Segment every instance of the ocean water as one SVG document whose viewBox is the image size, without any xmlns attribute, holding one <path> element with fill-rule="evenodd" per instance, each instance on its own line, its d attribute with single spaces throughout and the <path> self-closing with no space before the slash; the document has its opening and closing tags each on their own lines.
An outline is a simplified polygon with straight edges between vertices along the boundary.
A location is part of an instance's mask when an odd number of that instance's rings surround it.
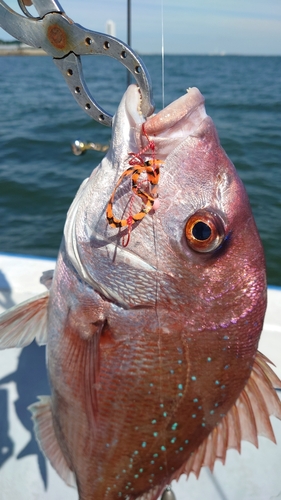
<svg viewBox="0 0 281 500">
<path fill-rule="evenodd" d="M 67 210 L 81 182 L 102 159 L 103 153 L 91 151 L 80 157 L 73 156 L 70 144 L 76 139 L 107 144 L 110 139 L 111 130 L 91 120 L 76 104 L 58 71 L 49 57 L 13 57 L 0 58 L 0 219 L 0 252 L 17 253 L 56 257 L 60 242 Z M 165 56 L 165 105 L 181 96 L 189 86 L 197 86 L 205 96 L 207 113 L 214 119 L 223 146 L 236 167 L 246 187 L 256 221 L 265 249 L 269 284 L 281 286 L 281 57 L 197 56 Z M 87 83 L 96 99 L 113 114 L 126 87 L 126 73 L 123 67 L 111 59 L 100 57 L 84 57 L 83 64 Z M 162 109 L 161 56 L 143 56 L 152 78 L 156 110 Z"/>
</svg>

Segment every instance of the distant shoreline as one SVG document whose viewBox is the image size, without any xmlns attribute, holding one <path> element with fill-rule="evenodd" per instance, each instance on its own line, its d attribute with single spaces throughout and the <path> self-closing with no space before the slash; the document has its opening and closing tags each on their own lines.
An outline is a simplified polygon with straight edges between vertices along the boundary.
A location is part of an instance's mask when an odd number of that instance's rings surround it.
<svg viewBox="0 0 281 500">
<path fill-rule="evenodd" d="M 3 40 L 0 40 L 0 56 L 36 56 L 47 55 L 45 51 L 41 48 L 37 48 L 18 41 L 5 43 Z"/>
<path fill-rule="evenodd" d="M 3 56 L 44 56 L 49 55 L 42 49 L 38 49 L 28 46 L 24 44 L 5 44 L 0 43 L 0 57 Z M 198 54 L 194 53 L 178 54 L 169 53 L 167 52 L 164 56 L 171 57 L 169 56 L 186 57 L 186 56 L 193 57 L 207 57 L 205 56 L 214 57 L 255 57 L 259 58 L 264 57 L 264 58 L 273 57 L 281 57 L 281 55 L 274 55 L 254 54 L 244 54 L 224 53 L 220 53 Z M 158 56 L 162 57 L 160 53 L 143 53 L 139 52 L 141 57 L 152 56 Z"/>
<path fill-rule="evenodd" d="M 41 49 L 25 48 L 19 48 L 13 49 L 6 47 L 8 48 L 0 48 L 0 57 L 3 56 L 46 56 L 47 54 L 46 52 Z"/>
</svg>

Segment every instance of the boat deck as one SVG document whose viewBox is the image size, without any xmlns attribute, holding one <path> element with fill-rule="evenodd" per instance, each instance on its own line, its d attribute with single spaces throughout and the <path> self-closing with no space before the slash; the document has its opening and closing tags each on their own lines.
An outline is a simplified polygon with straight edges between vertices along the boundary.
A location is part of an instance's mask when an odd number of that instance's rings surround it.
<svg viewBox="0 0 281 500">
<path fill-rule="evenodd" d="M 78 500 L 77 490 L 67 487 L 41 455 L 32 435 L 32 424 L 26 407 L 36 400 L 36 394 L 40 395 L 47 385 L 44 357 L 44 348 L 39 348 L 35 344 L 23 349 L 13 349 L 0 351 L 0 500 L 27 500 L 31 499 L 42 500 Z M 248 442 L 243 442 L 241 456 L 234 450 L 228 450 L 225 467 L 217 461 L 213 475 L 208 469 L 203 468 L 198 481 L 192 473 L 188 480 L 183 476 L 178 483 L 172 484 L 177 500 L 268 500 L 281 499 L 281 421 L 272 417 L 272 424 L 276 435 L 277 445 L 262 437 L 259 438 L 259 450 Z M 45 290 L 44 286 L 38 282 L 42 272 L 54 268 L 56 260 L 48 259 L 0 254 L 0 312 Z M 281 378 L 281 288 L 268 287 L 268 307 L 259 347 L 260 351 L 275 363 L 277 375 Z"/>
</svg>

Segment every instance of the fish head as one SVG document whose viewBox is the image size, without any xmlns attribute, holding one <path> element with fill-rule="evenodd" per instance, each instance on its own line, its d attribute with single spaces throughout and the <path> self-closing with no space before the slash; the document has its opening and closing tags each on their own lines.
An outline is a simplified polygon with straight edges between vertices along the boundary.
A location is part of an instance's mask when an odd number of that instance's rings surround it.
<svg viewBox="0 0 281 500">
<path fill-rule="evenodd" d="M 66 252 L 81 277 L 108 299 L 125 308 L 144 307 L 153 307 L 162 300 L 167 310 L 174 308 L 186 315 L 192 316 L 197 328 L 201 325 L 234 322 L 257 304 L 256 308 L 259 312 L 258 330 L 260 330 L 264 313 L 266 288 L 264 254 L 245 189 L 232 163 L 221 147 L 213 121 L 206 114 L 203 97 L 197 88 L 191 88 L 186 94 L 146 121 L 140 113 L 141 96 L 136 86 L 132 84 L 124 95 L 114 120 L 112 142 L 108 153 L 99 166 L 82 185 L 70 209 L 65 228 Z M 140 212 L 144 204 L 143 199 L 132 191 L 133 172 L 137 171 L 142 163 L 156 160 L 160 163 L 154 204 L 151 211 L 131 227 L 111 227 L 105 213 L 109 204 L 112 200 L 112 212 L 118 221 Z M 149 190 L 146 172 L 142 172 L 137 181 L 140 190 Z M 124 171 L 131 171 L 125 176 Z"/>
</svg>

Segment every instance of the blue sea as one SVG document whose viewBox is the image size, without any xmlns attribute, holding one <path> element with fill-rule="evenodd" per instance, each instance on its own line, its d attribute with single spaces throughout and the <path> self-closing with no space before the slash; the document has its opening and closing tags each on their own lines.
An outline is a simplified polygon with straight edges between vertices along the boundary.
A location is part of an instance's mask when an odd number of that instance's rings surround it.
<svg viewBox="0 0 281 500">
<path fill-rule="evenodd" d="M 71 95 L 61 75 L 49 57 L 12 57 L 1 57 L 0 88 L 1 101 L 0 124 L 0 252 L 56 257 L 60 242 L 67 210 L 81 182 L 102 159 L 103 153 L 91 151 L 81 157 L 74 156 L 71 151 L 71 143 L 77 139 L 107 144 L 110 139 L 111 130 L 91 120 L 78 106 Z M 216 124 L 223 147 L 235 165 L 246 187 L 260 234 L 265 248 L 269 284 L 281 286 L 281 57 L 197 56 L 179 56 L 166 55 L 165 60 L 165 105 L 182 95 L 188 87 L 197 86 L 205 96 L 207 111 Z M 95 98 L 110 112 L 114 114 L 126 86 L 126 70 L 113 59 L 89 56 L 82 58 L 86 81 Z M 152 77 L 156 110 L 162 109 L 161 56 L 142 56 Z"/>
</svg>

